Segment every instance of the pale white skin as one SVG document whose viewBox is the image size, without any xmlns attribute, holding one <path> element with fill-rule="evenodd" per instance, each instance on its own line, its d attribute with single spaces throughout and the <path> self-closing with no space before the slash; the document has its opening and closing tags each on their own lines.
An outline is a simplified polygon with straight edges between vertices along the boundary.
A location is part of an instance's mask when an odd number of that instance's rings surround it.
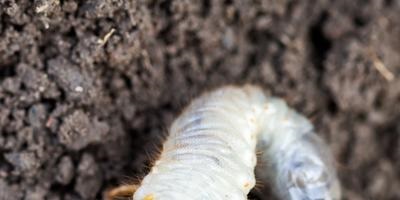
<svg viewBox="0 0 400 200">
<path fill-rule="evenodd" d="M 341 198 L 340 186 L 336 174 L 332 157 L 327 146 L 318 135 L 314 133 L 313 127 L 309 121 L 303 116 L 288 107 L 284 101 L 278 98 L 272 97 L 268 97 L 268 108 L 263 115 L 262 130 L 257 147 L 258 151 L 262 152 L 261 159 L 262 164 L 257 168 L 257 175 L 264 181 L 272 183 L 278 196 L 284 200 L 332 200 Z"/>
<path fill-rule="evenodd" d="M 262 177 L 274 178 L 278 194 L 284 199 L 305 199 L 299 185 L 291 186 L 301 179 L 306 181 L 306 188 L 314 193 L 330 195 L 320 188 L 332 188 L 331 182 L 337 181 L 333 169 L 326 166 L 327 162 L 321 158 L 320 154 L 315 152 L 314 142 L 303 143 L 302 136 L 312 130 L 310 123 L 303 117 L 292 111 L 280 100 L 266 97 L 260 88 L 253 86 L 236 87 L 228 86 L 203 95 L 192 102 L 172 125 L 169 136 L 163 146 L 162 153 L 150 172 L 143 180 L 140 186 L 134 195 L 134 200 L 245 200 L 249 192 L 255 185 L 254 169 L 257 162 L 256 153 L 256 144 L 258 149 L 263 151 L 262 158 L 270 162 L 267 169 L 263 169 Z M 292 167 L 292 162 L 285 159 L 304 160 L 303 157 L 309 158 L 308 153 L 318 165 L 313 168 L 306 168 Z M 327 173 L 329 178 L 321 181 L 329 181 L 329 186 L 318 184 L 318 189 L 311 189 L 307 186 L 315 188 L 315 179 L 320 180 L 321 171 Z M 296 180 L 285 178 L 289 172 L 297 176 Z M 304 156 L 293 156 L 290 148 Z M 296 145 L 298 140 L 303 145 Z M 301 171 L 305 169 L 313 172 Z"/>
</svg>

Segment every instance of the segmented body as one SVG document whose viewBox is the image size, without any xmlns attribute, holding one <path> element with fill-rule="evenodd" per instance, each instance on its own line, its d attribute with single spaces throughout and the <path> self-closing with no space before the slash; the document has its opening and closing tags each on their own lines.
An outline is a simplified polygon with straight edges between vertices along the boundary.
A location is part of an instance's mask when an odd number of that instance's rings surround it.
<svg viewBox="0 0 400 200">
<path fill-rule="evenodd" d="M 288 108 L 284 102 L 278 99 L 266 97 L 260 88 L 251 86 L 243 87 L 225 87 L 204 95 L 194 100 L 190 105 L 172 125 L 168 138 L 164 144 L 160 159 L 156 161 L 151 171 L 143 180 L 140 186 L 134 195 L 134 200 L 188 200 L 245 200 L 250 190 L 255 184 L 254 168 L 257 162 L 256 153 L 256 144 L 259 143 L 257 148 L 264 151 L 261 158 L 268 162 L 269 167 L 262 169 L 264 177 L 272 178 L 281 197 L 287 199 L 319 199 L 317 197 L 333 195 L 331 199 L 335 199 L 332 188 L 337 182 L 335 172 L 330 166 L 330 159 L 326 160 L 323 153 L 319 153 L 321 141 L 312 131 L 312 126 L 306 119 Z"/>
<path fill-rule="evenodd" d="M 272 182 L 277 194 L 281 199 L 288 200 L 327 200 L 340 199 L 341 197 L 339 182 L 336 175 L 332 156 L 326 144 L 314 132 L 313 127 L 306 118 L 288 107 L 284 101 L 277 98 L 271 97 L 267 100 L 269 105 L 263 116 L 262 130 L 257 148 L 261 153 L 261 161 L 263 164 L 258 167 L 257 174 L 261 179 L 268 182 Z"/>
</svg>

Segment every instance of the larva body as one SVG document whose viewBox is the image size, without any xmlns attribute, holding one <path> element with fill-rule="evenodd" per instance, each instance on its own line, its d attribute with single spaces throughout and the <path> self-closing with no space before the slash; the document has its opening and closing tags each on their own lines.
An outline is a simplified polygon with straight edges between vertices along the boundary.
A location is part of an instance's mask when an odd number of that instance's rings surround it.
<svg viewBox="0 0 400 200">
<path fill-rule="evenodd" d="M 319 137 L 313 133 L 313 127 L 308 120 L 291 109 L 280 99 L 271 97 L 266 97 L 260 88 L 253 86 L 243 87 L 224 87 L 195 99 L 173 123 L 159 159 L 155 163 L 151 171 L 144 179 L 134 195 L 134 200 L 247 200 L 247 195 L 255 183 L 254 169 L 257 162 L 256 153 L 256 144 L 258 151 L 262 151 L 262 159 L 266 167 L 261 167 L 259 175 L 265 178 L 274 185 L 279 196 L 283 199 L 299 200 L 314 199 L 340 199 L 339 186 L 329 153 Z"/>
<path fill-rule="evenodd" d="M 175 200 L 244 200 L 252 187 L 255 185 L 254 168 L 256 164 L 256 156 L 255 151 L 259 130 L 259 121 L 265 101 L 265 97 L 259 88 L 249 86 L 242 88 L 228 87 L 206 94 L 195 100 L 191 104 L 173 124 L 168 137 L 164 144 L 160 159 L 156 162 L 151 171 L 143 180 L 139 188 L 134 195 L 134 200 L 148 200 L 152 199 Z"/>
<path fill-rule="evenodd" d="M 285 200 L 327 200 L 340 199 L 341 194 L 338 180 L 336 174 L 332 157 L 325 143 L 314 133 L 313 127 L 307 119 L 288 107 L 284 101 L 277 98 L 272 97 L 268 99 L 268 107 L 263 116 L 262 129 L 259 142 L 257 149 L 262 152 L 261 159 L 264 164 L 258 167 L 258 175 L 269 182 L 272 182 L 279 197 Z"/>
</svg>

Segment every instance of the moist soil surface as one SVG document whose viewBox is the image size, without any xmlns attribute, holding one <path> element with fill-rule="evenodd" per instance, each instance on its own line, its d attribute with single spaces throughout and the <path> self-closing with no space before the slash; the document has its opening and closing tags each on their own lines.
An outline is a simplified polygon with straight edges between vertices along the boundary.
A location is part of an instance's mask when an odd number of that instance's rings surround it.
<svg viewBox="0 0 400 200">
<path fill-rule="evenodd" d="M 322 0 L 301 1 L 297 0 L 256 0 L 252 1 L 230 0 L 172 1 L 72 0 L 0 0 L 0 200 L 43 200 L 102 199 L 105 191 L 122 183 L 136 182 L 147 173 L 172 121 L 193 98 L 204 92 L 222 85 L 252 83 L 262 86 L 267 93 L 284 98 L 289 104 L 312 120 L 318 133 L 326 140 L 334 155 L 345 199 L 400 199 L 400 0 L 353 1 L 341 0 L 334 1 Z M 266 182 L 251 192 L 250 199 L 274 199 Z"/>
</svg>

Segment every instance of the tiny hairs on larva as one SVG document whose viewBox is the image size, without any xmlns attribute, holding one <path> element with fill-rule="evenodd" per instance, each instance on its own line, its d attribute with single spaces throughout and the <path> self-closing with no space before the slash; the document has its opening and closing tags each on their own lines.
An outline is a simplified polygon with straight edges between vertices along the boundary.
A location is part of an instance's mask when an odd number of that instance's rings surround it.
<svg viewBox="0 0 400 200">
<path fill-rule="evenodd" d="M 266 163 L 257 167 L 257 178 L 272 184 L 278 196 L 282 199 L 288 200 L 319 199 L 340 199 L 340 191 L 339 184 L 333 164 L 332 156 L 324 142 L 314 133 L 312 124 L 304 117 L 288 107 L 284 101 L 278 98 L 266 96 L 260 87 L 249 85 L 241 87 L 226 86 L 205 94 L 193 100 L 190 104 L 173 123 L 169 131 L 169 135 L 163 145 L 160 157 L 139 185 L 133 195 L 133 200 L 246 200 L 249 192 L 255 185 L 255 167 L 257 163 L 256 151 L 262 152 L 260 162 Z"/>
</svg>

